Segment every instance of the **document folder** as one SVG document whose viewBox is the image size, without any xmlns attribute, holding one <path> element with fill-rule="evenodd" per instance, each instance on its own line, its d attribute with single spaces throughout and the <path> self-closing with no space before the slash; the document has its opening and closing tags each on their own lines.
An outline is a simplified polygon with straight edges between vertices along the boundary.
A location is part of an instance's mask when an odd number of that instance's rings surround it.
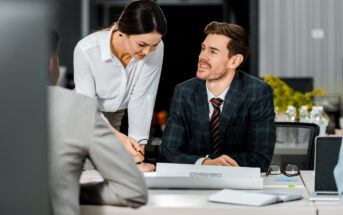
<svg viewBox="0 0 343 215">
<path fill-rule="evenodd" d="M 146 173 L 145 177 L 148 188 L 163 189 L 169 188 L 188 189 L 222 189 L 226 188 L 235 189 L 263 189 L 263 180 L 261 177 L 259 168 L 237 167 L 211 166 L 205 166 L 186 164 L 157 163 L 156 172 L 152 173 Z"/>
</svg>

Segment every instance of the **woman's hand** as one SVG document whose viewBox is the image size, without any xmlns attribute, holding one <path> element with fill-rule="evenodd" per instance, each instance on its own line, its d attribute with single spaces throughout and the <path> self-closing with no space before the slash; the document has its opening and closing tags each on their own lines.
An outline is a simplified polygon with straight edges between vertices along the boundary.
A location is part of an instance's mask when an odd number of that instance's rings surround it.
<svg viewBox="0 0 343 215">
<path fill-rule="evenodd" d="M 108 125 L 110 128 L 115 134 L 119 139 L 124 146 L 130 154 L 130 155 L 135 158 L 142 154 L 138 152 L 142 151 L 140 150 L 142 149 L 140 145 L 137 141 L 130 137 L 129 137 L 115 129 L 108 123 Z M 143 158 L 144 160 L 144 157 Z"/>
<path fill-rule="evenodd" d="M 138 169 L 142 172 L 151 172 L 155 170 L 155 165 L 148 163 L 142 163 L 138 165 L 137 164 Z"/>
<path fill-rule="evenodd" d="M 119 132 L 117 132 L 121 134 L 119 135 L 117 135 L 124 146 L 128 151 L 133 158 L 142 156 L 139 152 L 141 151 L 141 147 L 139 143 L 137 141 L 130 137 L 126 136 L 126 135 Z M 143 158 L 144 160 L 144 157 Z"/>
</svg>

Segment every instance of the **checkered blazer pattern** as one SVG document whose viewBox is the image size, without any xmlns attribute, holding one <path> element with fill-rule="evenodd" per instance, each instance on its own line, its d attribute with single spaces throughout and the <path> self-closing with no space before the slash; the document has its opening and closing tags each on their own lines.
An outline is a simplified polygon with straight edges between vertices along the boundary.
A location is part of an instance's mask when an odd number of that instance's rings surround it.
<svg viewBox="0 0 343 215">
<path fill-rule="evenodd" d="M 240 166 L 253 167 L 260 167 L 262 171 L 266 171 L 273 156 L 275 143 L 275 132 L 273 94 L 272 88 L 263 81 L 245 73 L 238 71 L 235 76 L 226 95 L 223 108 L 219 128 L 220 134 L 220 144 L 218 154 L 210 154 L 211 150 L 211 143 L 209 119 L 209 107 L 207 99 L 206 85 L 206 81 L 195 78 L 186 81 L 176 86 L 174 92 L 169 113 L 168 121 L 164 132 L 159 162 L 183 163 L 194 164 L 198 159 L 207 155 L 211 158 L 215 158 L 225 154 L 234 159 Z"/>
</svg>

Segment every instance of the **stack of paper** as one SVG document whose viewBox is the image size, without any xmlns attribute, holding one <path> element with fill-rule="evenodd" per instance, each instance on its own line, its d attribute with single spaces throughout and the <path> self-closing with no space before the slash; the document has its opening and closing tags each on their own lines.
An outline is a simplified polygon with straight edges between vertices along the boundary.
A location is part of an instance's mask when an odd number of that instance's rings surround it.
<svg viewBox="0 0 343 215">
<path fill-rule="evenodd" d="M 145 174 L 146 181 L 149 188 L 175 188 L 198 189 L 221 189 L 225 188 L 238 189 L 263 189 L 263 180 L 261 177 L 259 168 L 237 167 L 213 166 L 183 164 L 157 163 L 156 172 Z"/>
</svg>

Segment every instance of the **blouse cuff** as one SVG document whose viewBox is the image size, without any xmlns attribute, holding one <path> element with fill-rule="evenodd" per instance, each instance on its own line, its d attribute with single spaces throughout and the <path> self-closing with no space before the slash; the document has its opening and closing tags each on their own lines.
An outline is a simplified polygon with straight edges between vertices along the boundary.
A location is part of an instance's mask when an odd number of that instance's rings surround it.
<svg viewBox="0 0 343 215">
<path fill-rule="evenodd" d="M 132 138 L 138 142 L 140 143 L 138 144 L 146 145 L 148 141 L 147 141 L 149 137 L 147 136 L 140 136 L 130 135 L 131 134 L 127 135 Z"/>
</svg>

